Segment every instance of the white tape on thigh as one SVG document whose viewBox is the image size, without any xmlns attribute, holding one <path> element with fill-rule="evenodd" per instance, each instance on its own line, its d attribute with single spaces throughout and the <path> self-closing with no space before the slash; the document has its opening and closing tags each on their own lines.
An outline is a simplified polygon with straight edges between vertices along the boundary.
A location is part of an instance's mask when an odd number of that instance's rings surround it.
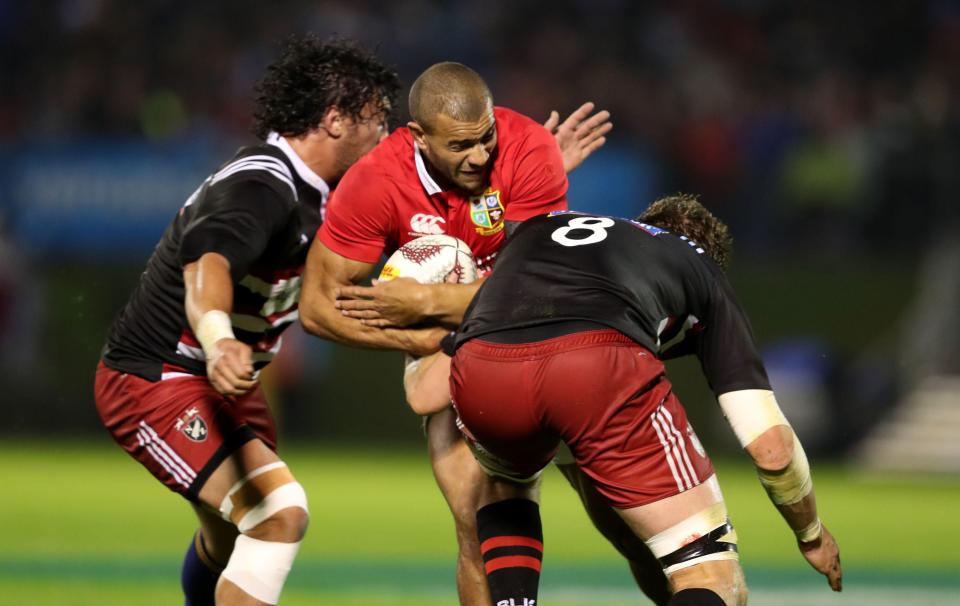
<svg viewBox="0 0 960 606">
<path fill-rule="evenodd" d="M 729 521 L 724 502 L 719 502 L 691 516 L 679 523 L 653 536 L 645 542 L 655 556 L 659 559 L 671 554 L 724 525 Z M 738 552 L 724 550 L 695 557 L 664 568 L 664 573 L 669 575 L 675 572 L 707 561 L 724 560 L 739 560 Z M 737 533 L 731 526 L 730 531 L 715 540 L 720 542 L 737 544 Z"/>
<path fill-rule="evenodd" d="M 277 604 L 284 584 L 300 546 L 300 542 L 292 543 L 269 542 L 251 538 L 244 535 L 238 535 L 233 552 L 228 563 L 221 576 L 238 586 L 242 590 L 256 599 L 271 605 Z"/>
<path fill-rule="evenodd" d="M 770 428 L 779 425 L 790 425 L 777 404 L 773 391 L 754 389 L 729 392 L 719 395 L 718 400 L 723 412 L 740 442 L 741 446 L 745 447 Z"/>
<path fill-rule="evenodd" d="M 222 518 L 227 521 L 231 521 L 231 515 L 234 505 L 231 497 L 236 493 L 250 480 L 269 471 L 282 467 L 286 467 L 286 465 L 282 460 L 259 467 L 253 470 L 234 484 L 221 502 L 220 511 Z"/>
<path fill-rule="evenodd" d="M 808 495 L 812 489 L 812 480 L 810 473 L 808 460 L 797 436 L 793 434 L 793 454 L 790 464 L 783 470 L 776 472 L 767 471 L 757 468 L 759 479 L 774 503 L 778 505 L 790 505 L 798 502 Z"/>
</svg>

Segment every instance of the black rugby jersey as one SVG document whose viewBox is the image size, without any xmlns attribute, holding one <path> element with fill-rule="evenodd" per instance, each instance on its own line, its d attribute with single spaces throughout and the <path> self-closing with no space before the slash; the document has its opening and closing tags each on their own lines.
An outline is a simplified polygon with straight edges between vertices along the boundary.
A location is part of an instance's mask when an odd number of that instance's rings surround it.
<svg viewBox="0 0 960 606">
<path fill-rule="evenodd" d="M 538 334 L 532 341 L 597 325 L 615 329 L 663 358 L 695 353 L 715 394 L 744 389 L 771 389 L 748 322 L 721 268 L 694 242 L 654 226 L 623 219 L 562 212 L 533 218 L 521 224 L 500 254 L 495 269 L 470 304 L 456 339 L 456 346 L 477 336 L 495 340 L 506 331 L 523 335 Z"/>
<path fill-rule="evenodd" d="M 205 356 L 186 318 L 183 266 L 209 252 L 220 253 L 230 261 L 234 292 L 231 320 L 236 338 L 252 347 L 254 367 L 258 370 L 265 366 L 279 350 L 283 330 L 298 319 L 298 306 L 303 268 L 310 245 L 320 224 L 329 189 L 326 183 L 306 166 L 285 140 L 273 133 L 264 144 L 239 149 L 233 158 L 208 177 L 185 203 L 159 241 L 133 294 L 110 328 L 102 356 L 106 366 L 153 381 L 187 374 L 206 375 Z"/>
</svg>

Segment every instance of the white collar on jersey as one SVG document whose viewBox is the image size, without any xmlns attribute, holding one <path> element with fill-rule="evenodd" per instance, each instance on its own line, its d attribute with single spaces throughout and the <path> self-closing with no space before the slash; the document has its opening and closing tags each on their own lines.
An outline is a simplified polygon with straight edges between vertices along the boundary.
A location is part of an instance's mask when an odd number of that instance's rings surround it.
<svg viewBox="0 0 960 606">
<path fill-rule="evenodd" d="M 414 141 L 414 160 L 419 178 L 422 184 L 429 195 L 433 195 L 438 193 L 442 193 L 443 190 L 435 181 L 428 172 L 420 151 Z"/>
<path fill-rule="evenodd" d="M 322 195 L 325 202 L 330 192 L 330 187 L 322 178 L 309 168 L 297 154 L 286 140 L 286 139 L 275 132 L 270 132 L 266 140 L 266 144 L 277 146 L 290 160 L 298 174 L 304 181 L 319 191 Z"/>
</svg>

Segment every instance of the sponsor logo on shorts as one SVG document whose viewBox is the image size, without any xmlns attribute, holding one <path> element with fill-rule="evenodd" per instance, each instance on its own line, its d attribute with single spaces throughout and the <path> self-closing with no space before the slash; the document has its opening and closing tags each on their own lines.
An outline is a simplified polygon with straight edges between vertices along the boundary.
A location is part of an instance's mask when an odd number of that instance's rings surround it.
<svg viewBox="0 0 960 606">
<path fill-rule="evenodd" d="M 505 210 L 500 198 L 500 192 L 488 188 L 483 194 L 470 198 L 471 214 L 471 220 L 475 224 L 477 233 L 484 236 L 495 235 L 504 229 L 504 214 Z"/>
<path fill-rule="evenodd" d="M 528 598 L 522 598 L 521 601 L 518 601 L 513 598 L 508 598 L 510 599 L 501 600 L 496 603 L 496 606 L 535 606 L 537 600 Z"/>
<path fill-rule="evenodd" d="M 208 432 L 207 424 L 199 414 L 199 410 L 195 407 L 190 407 L 176 422 L 176 429 L 184 434 L 189 439 L 195 442 L 203 442 L 207 438 Z"/>
<path fill-rule="evenodd" d="M 426 235 L 436 235 L 445 233 L 443 226 L 445 220 L 441 217 L 423 213 L 417 213 L 410 218 L 411 235 L 415 235 L 419 236 Z"/>
</svg>

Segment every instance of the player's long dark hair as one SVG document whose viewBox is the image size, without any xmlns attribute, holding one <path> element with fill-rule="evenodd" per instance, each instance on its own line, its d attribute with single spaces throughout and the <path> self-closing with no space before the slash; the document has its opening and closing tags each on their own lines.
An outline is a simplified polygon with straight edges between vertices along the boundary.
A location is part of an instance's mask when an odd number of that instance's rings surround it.
<svg viewBox="0 0 960 606">
<path fill-rule="evenodd" d="M 263 140 L 272 130 L 284 135 L 299 136 L 317 127 L 328 108 L 337 107 L 346 116 L 358 118 L 367 103 L 373 103 L 376 109 L 388 116 L 391 108 L 396 106 L 399 81 L 396 73 L 382 64 L 376 56 L 354 42 L 341 39 L 322 40 L 312 34 L 300 37 L 294 36 L 288 39 L 280 57 L 268 67 L 263 78 L 255 87 L 254 133 Z"/>
<path fill-rule="evenodd" d="M 678 194 L 658 199 L 645 210 L 636 220 L 665 229 L 675 234 L 685 236 L 699 244 L 724 271 L 728 266 L 732 252 L 732 240 L 728 226 L 718 219 L 701 204 L 696 196 L 688 194 Z"/>
</svg>

